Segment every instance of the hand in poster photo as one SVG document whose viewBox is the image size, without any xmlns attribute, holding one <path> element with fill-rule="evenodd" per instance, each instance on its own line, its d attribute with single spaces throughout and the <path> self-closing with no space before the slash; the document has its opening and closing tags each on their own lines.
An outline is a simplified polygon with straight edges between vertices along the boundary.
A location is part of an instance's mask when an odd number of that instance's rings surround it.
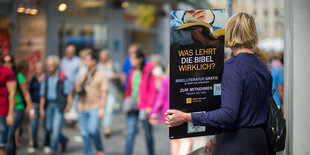
<svg viewBox="0 0 310 155">
<path fill-rule="evenodd" d="M 204 22 L 210 24 L 214 22 L 215 17 L 212 11 L 210 10 L 193 10 L 189 11 L 186 11 L 186 13 L 190 13 L 193 17 L 193 18 L 198 20 L 202 22 Z"/>
<path fill-rule="evenodd" d="M 225 33 L 224 27 L 225 25 L 225 20 L 220 20 L 225 18 L 225 12 L 222 10 L 218 10 L 202 10 L 180 11 L 173 11 L 170 16 L 171 20 L 170 24 L 171 34 L 171 43 L 182 45 L 187 45 L 199 43 L 203 44 L 205 46 L 216 46 L 221 43 L 223 43 L 223 37 Z"/>
<path fill-rule="evenodd" d="M 220 43 L 220 39 L 213 40 L 204 35 L 203 31 L 203 27 L 197 27 L 196 29 L 192 31 L 192 37 L 199 41 L 206 46 L 216 46 Z"/>
</svg>

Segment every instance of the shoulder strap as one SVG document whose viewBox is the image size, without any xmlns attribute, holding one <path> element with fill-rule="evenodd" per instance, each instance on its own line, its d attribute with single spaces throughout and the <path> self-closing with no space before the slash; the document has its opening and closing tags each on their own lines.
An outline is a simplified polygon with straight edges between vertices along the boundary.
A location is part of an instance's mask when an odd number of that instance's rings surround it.
<svg viewBox="0 0 310 155">
<path fill-rule="evenodd" d="M 272 92 L 272 97 L 276 91 L 275 87 L 273 90 L 272 88 L 271 94 Z"/>
<path fill-rule="evenodd" d="M 47 96 L 48 86 L 48 81 L 49 75 L 47 75 L 45 79 L 45 88 L 44 95 L 46 100 L 47 100 Z"/>
<path fill-rule="evenodd" d="M 82 83 L 82 85 L 85 85 L 88 80 L 93 78 L 97 71 L 97 68 L 91 75 L 89 79 L 89 76 L 86 75 Z"/>
</svg>

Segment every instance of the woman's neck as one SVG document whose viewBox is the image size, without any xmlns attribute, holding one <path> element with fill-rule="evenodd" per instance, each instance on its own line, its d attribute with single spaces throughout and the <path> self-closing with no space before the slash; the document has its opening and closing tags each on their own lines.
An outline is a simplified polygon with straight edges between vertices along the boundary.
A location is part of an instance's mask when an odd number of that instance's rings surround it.
<svg viewBox="0 0 310 155">
<path fill-rule="evenodd" d="M 248 48 L 235 48 L 237 49 L 233 49 L 234 54 L 235 56 L 239 54 L 240 53 L 247 53 L 254 54 L 254 52 Z"/>
</svg>

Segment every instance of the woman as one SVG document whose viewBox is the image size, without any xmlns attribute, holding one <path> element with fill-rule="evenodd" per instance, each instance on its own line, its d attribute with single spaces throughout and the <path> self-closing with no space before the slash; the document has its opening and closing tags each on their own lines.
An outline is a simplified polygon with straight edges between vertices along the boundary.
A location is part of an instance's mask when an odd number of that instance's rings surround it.
<svg viewBox="0 0 310 155">
<path fill-rule="evenodd" d="M 231 17 L 227 24 L 225 38 L 225 45 L 233 50 L 234 56 L 225 62 L 221 88 L 221 107 L 216 110 L 203 113 L 186 113 L 176 110 L 168 110 L 166 113 L 166 123 L 168 127 L 172 127 L 177 126 L 185 122 L 193 122 L 194 125 L 219 126 L 223 129 L 222 133 L 216 135 L 216 137 L 211 139 L 211 143 L 215 146 L 215 155 L 224 155 L 228 154 L 233 155 L 241 155 L 245 154 L 260 155 L 267 155 L 268 151 L 267 142 L 263 127 L 263 124 L 267 121 L 269 99 L 272 87 L 272 78 L 266 66 L 260 58 L 261 52 L 256 48 L 258 40 L 254 18 L 248 14 L 244 13 L 240 13 Z M 210 144 L 205 147 L 211 149 L 213 149 Z"/>
<path fill-rule="evenodd" d="M 39 94 L 40 90 L 40 85 L 45 75 L 44 72 L 43 63 L 39 62 L 37 64 L 36 62 L 35 69 L 36 73 L 35 74 L 32 78 L 29 86 L 29 90 L 33 104 L 32 104 L 35 111 L 35 118 L 31 120 L 30 125 L 31 123 L 31 132 L 30 136 L 32 137 L 32 142 L 31 140 L 30 148 L 28 148 L 28 153 L 34 153 L 38 147 L 38 137 L 37 139 L 38 133 L 39 114 L 39 110 L 40 96 Z"/>
<path fill-rule="evenodd" d="M 148 119 L 148 115 L 151 111 L 155 100 L 156 94 L 155 78 L 152 74 L 153 66 L 149 62 L 145 63 L 145 56 L 141 50 L 137 50 L 132 60 L 133 69 L 130 70 L 125 95 L 125 100 L 132 98 L 137 104 L 137 108 L 129 111 L 127 111 L 127 118 L 126 123 L 127 127 L 126 148 L 125 155 L 131 155 L 133 151 L 133 146 L 135 137 L 137 130 L 137 126 L 138 120 L 141 120 L 145 131 L 145 135 L 147 143 L 148 153 L 150 155 L 154 155 L 154 144 L 153 140 L 152 127 Z M 125 102 L 124 100 L 124 104 L 128 104 Z M 125 106 L 127 105 L 122 105 Z"/>
<path fill-rule="evenodd" d="M 103 120 L 102 124 L 104 129 L 104 133 L 106 137 L 109 137 L 112 133 L 112 128 L 111 130 L 113 119 L 114 109 L 114 105 L 116 101 L 116 98 L 118 94 L 118 91 L 116 86 L 114 82 L 112 81 L 119 78 L 117 74 L 116 74 L 111 61 L 110 60 L 109 52 L 106 50 L 102 50 L 101 52 L 100 50 L 99 61 L 99 62 L 97 66 L 98 71 L 102 72 L 109 80 L 109 88 L 107 96 L 107 98 L 105 106 L 105 111 Z"/>
<path fill-rule="evenodd" d="M 159 118 L 160 123 L 165 121 L 165 117 L 164 112 L 168 110 L 169 108 L 169 65 L 166 69 L 166 77 L 162 78 L 162 82 L 160 90 L 156 99 L 156 101 L 153 107 L 151 115 L 150 122 L 153 126 L 157 124 Z M 185 138 L 181 139 L 176 139 L 170 140 L 171 151 L 171 155 L 185 155 L 189 153 L 191 149 L 192 143 L 192 138 Z"/>
<path fill-rule="evenodd" d="M 16 102 L 14 114 L 14 121 L 13 125 L 9 127 L 7 149 L 7 153 L 11 155 L 15 155 L 16 153 L 15 133 L 17 128 L 19 127 L 22 122 L 25 110 L 26 108 L 26 112 L 30 114 L 30 118 L 34 118 L 35 114 L 32 104 L 31 98 L 29 93 L 27 89 L 27 82 L 25 77 L 24 74 L 26 74 L 28 70 L 28 64 L 26 60 L 23 60 L 18 63 L 16 68 L 14 64 L 14 60 L 13 56 L 9 55 L 5 55 L 2 59 L 3 64 L 7 67 L 11 69 L 15 72 L 17 79 L 18 86 L 17 87 L 16 98 Z"/>
<path fill-rule="evenodd" d="M 152 72 L 156 79 L 156 90 L 158 91 L 160 90 L 161 82 L 162 78 L 164 74 L 163 69 L 160 63 L 160 56 L 156 55 L 152 55 L 154 56 L 151 56 L 150 61 L 154 67 L 154 68 Z"/>
</svg>

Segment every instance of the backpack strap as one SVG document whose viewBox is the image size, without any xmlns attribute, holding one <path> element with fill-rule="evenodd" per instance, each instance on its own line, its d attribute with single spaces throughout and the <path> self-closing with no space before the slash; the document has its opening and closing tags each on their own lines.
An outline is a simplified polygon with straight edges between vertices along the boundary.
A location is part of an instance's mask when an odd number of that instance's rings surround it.
<svg viewBox="0 0 310 155">
<path fill-rule="evenodd" d="M 47 102 L 47 97 L 48 85 L 48 81 L 49 75 L 47 74 L 45 78 L 45 89 L 44 94 L 46 102 Z M 45 105 L 46 105 L 46 104 L 45 103 Z"/>
<path fill-rule="evenodd" d="M 273 88 L 271 92 L 272 96 L 273 96 L 276 91 L 275 87 L 274 90 Z"/>
<path fill-rule="evenodd" d="M 63 83 L 66 77 L 64 72 L 62 70 L 59 75 L 59 78 Z"/>
</svg>

